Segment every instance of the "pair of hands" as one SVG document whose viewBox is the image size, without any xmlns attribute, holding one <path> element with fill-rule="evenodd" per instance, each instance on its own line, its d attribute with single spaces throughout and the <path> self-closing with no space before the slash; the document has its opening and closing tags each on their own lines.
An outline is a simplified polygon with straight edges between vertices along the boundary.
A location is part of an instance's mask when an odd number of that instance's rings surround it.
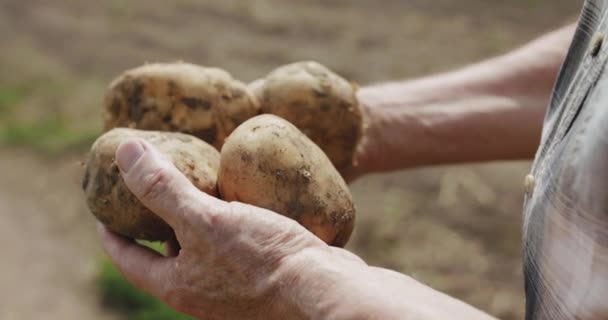
<svg viewBox="0 0 608 320">
<path fill-rule="evenodd" d="M 327 263 L 327 269 L 337 268 L 342 264 L 354 264 L 360 267 L 367 267 L 363 261 L 344 250 L 328 246 L 294 221 L 264 209 L 236 202 L 228 203 L 199 191 L 161 154 L 152 146 L 144 141 L 133 139 L 122 144 L 117 150 L 116 159 L 123 178 L 131 191 L 150 209 L 163 219 L 174 229 L 178 244 L 169 245 L 165 256 L 109 231 L 101 224 L 98 228 L 104 248 L 120 272 L 133 284 L 163 301 L 176 310 L 203 319 L 300 319 L 315 317 L 310 312 L 318 312 L 324 295 L 335 286 L 333 273 L 310 269 Z"/>
<path fill-rule="evenodd" d="M 486 314 L 399 273 L 369 266 L 359 258 L 346 250 L 329 246 L 294 221 L 268 210 L 236 202 L 228 203 L 199 191 L 166 159 L 152 146 L 141 140 L 129 140 L 118 148 L 116 158 L 122 176 L 130 190 L 149 208 L 169 224 L 175 232 L 178 243 L 169 244 L 166 257 L 115 234 L 100 225 L 99 232 L 106 251 L 120 272 L 134 285 L 155 296 L 176 310 L 203 319 L 480 319 L 494 319 Z M 413 145 L 401 140 L 383 138 L 403 135 L 401 128 L 410 128 L 402 123 L 388 127 L 385 122 L 394 119 L 392 115 L 367 107 L 378 103 L 362 104 L 366 127 L 357 157 L 357 165 L 343 173 L 349 182 L 366 173 L 416 165 L 416 161 L 424 162 L 416 152 L 404 152 L 395 158 L 395 150 L 410 150 Z M 360 91 L 360 100 L 368 102 L 378 102 L 378 98 Z M 382 157 L 389 149 L 392 157 Z"/>
</svg>

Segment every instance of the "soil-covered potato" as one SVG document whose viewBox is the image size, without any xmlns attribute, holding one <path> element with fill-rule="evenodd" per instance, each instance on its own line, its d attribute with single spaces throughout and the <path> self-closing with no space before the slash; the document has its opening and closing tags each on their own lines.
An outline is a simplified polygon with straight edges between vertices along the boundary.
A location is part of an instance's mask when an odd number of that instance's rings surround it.
<svg viewBox="0 0 608 320">
<path fill-rule="evenodd" d="M 260 115 L 247 121 L 237 128 L 228 138 L 221 151 L 220 169 L 218 175 L 218 185 L 221 198 L 227 201 L 238 201 L 269 209 L 297 221 L 328 244 L 336 246 L 345 246 L 354 228 L 355 207 L 347 185 L 321 149 L 293 125 L 285 120 L 273 115 Z"/>
<path fill-rule="evenodd" d="M 217 196 L 217 172 L 219 168 L 219 154 L 216 149 L 204 142 L 192 136 L 179 133 L 148 131 L 124 128 L 116 128 L 104 134 L 96 140 L 91 149 L 86 164 L 86 169 L 82 184 L 85 193 L 88 206 L 93 214 L 112 231 L 131 238 L 158 241 L 165 241 L 173 238 L 173 229 L 147 208 L 130 192 L 121 176 L 115 160 L 115 153 L 121 142 L 133 137 L 141 138 L 151 143 L 175 165 L 198 189 L 211 195 Z"/>
<path fill-rule="evenodd" d="M 280 67 L 271 72 L 266 78 L 252 82 L 249 87 L 260 102 L 262 112 L 277 115 L 291 122 L 319 146 L 325 152 L 336 168 L 340 171 L 352 165 L 354 156 L 363 131 L 363 122 L 361 110 L 356 95 L 356 86 L 333 72 L 319 63 L 307 61 L 290 64 Z"/>
<path fill-rule="evenodd" d="M 213 145 L 219 150 L 225 138 L 241 123 L 259 113 L 258 103 L 246 85 L 236 80 L 226 71 L 216 68 L 208 68 L 186 63 L 179 62 L 149 64 L 127 71 L 112 82 L 105 98 L 103 112 L 105 130 L 117 127 L 126 127 L 146 130 L 173 131 L 191 134 Z"/>
</svg>

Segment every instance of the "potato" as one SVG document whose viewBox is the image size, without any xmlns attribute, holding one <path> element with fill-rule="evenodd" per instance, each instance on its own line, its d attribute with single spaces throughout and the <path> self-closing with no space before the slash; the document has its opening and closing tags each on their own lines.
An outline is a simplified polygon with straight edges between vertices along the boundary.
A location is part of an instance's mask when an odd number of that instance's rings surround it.
<svg viewBox="0 0 608 320">
<path fill-rule="evenodd" d="M 105 130 L 117 127 L 127 127 L 146 130 L 175 131 L 193 135 L 213 145 L 219 150 L 225 138 L 241 123 L 259 113 L 258 103 L 245 84 L 233 79 L 231 75 L 223 70 L 215 68 L 207 68 L 185 63 L 174 63 L 164 64 L 159 63 L 146 65 L 127 71 L 112 82 L 105 98 L 103 112 Z"/>
<path fill-rule="evenodd" d="M 362 113 L 356 95 L 356 87 L 317 62 L 300 62 L 280 67 L 269 74 L 265 79 L 254 81 L 249 87 L 260 102 L 262 112 L 277 115 L 292 123 L 318 145 L 327 155 L 337 169 L 341 171 L 352 165 L 357 146 L 361 138 L 363 130 Z"/>
<path fill-rule="evenodd" d="M 148 131 L 143 131 L 125 128 L 116 128 L 104 134 L 95 141 L 89 154 L 82 186 L 85 192 L 88 206 L 93 214 L 112 231 L 131 238 L 158 241 L 165 241 L 174 238 L 173 230 L 162 220 L 147 208 L 130 192 L 121 176 L 115 160 L 115 153 L 121 142 L 133 137 L 141 138 L 151 143 L 163 154 L 199 189 L 213 196 L 217 196 L 217 172 L 219 168 L 219 153 L 210 145 L 192 136 L 179 133 Z"/>
<path fill-rule="evenodd" d="M 260 115 L 247 121 L 237 128 L 228 138 L 221 151 L 220 169 L 218 175 L 218 186 L 221 198 L 227 201 L 237 201 L 265 208 L 294 219 L 328 244 L 336 246 L 345 246 L 353 230 L 355 215 L 355 207 L 350 193 L 346 184 L 322 150 L 293 125 L 285 120 L 273 115 Z"/>
</svg>

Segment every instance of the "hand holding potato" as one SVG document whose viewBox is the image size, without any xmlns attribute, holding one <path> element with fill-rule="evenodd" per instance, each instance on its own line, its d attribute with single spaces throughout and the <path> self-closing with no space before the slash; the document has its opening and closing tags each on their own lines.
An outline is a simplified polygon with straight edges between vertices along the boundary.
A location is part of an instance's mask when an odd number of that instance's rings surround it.
<svg viewBox="0 0 608 320">
<path fill-rule="evenodd" d="M 125 238 L 120 237 L 99 226 L 104 246 L 118 268 L 128 280 L 162 300 L 177 310 L 204 319 L 305 319 L 302 309 L 306 303 L 318 303 L 313 300 L 294 300 L 290 292 L 292 285 L 309 278 L 299 271 L 305 267 L 307 260 L 294 258 L 307 252 L 328 256 L 334 255 L 346 260 L 349 254 L 337 253 L 294 221 L 269 211 L 237 202 L 228 203 L 210 196 L 194 187 L 184 175 L 149 143 L 142 140 L 129 140 L 118 147 L 116 159 L 125 183 L 143 204 L 165 221 L 173 228 L 181 249 L 176 256 L 164 257 Z M 312 285 L 314 281 L 302 283 L 300 289 Z M 332 286 L 327 282 L 317 289 Z M 319 299 L 318 291 L 311 292 Z"/>
<path fill-rule="evenodd" d="M 93 214 L 113 231 L 130 238 L 161 241 L 168 241 L 174 238 L 173 231 L 166 223 L 147 208 L 130 192 L 121 176 L 115 160 L 115 154 L 120 143 L 130 138 L 141 138 L 156 146 L 168 160 L 174 164 L 180 172 L 184 173 L 196 188 L 213 196 L 217 196 L 217 172 L 219 168 L 219 153 L 211 146 L 195 137 L 180 133 L 145 131 L 123 128 L 116 128 L 99 137 L 92 147 L 86 165 L 82 186 L 85 192 L 87 204 Z"/>
<path fill-rule="evenodd" d="M 192 125 L 202 124 L 203 136 L 217 147 L 223 145 L 217 174 L 217 150 L 187 135 L 115 128 L 99 138 L 92 149 L 83 183 L 91 209 L 104 224 L 98 228 L 106 251 L 118 269 L 129 281 L 178 310 L 201 319 L 395 319 L 399 318 L 418 319 L 490 319 L 486 315 L 398 273 L 369 266 L 348 251 L 327 245 L 343 246 L 353 230 L 354 206 L 347 186 L 334 166 L 347 173 L 353 166 L 362 127 L 362 116 L 351 85 L 336 78 L 320 65 L 305 63 L 278 69 L 287 80 L 285 84 L 261 81 L 246 90 L 262 91 L 266 112 L 286 116 L 290 121 L 276 116 L 244 112 L 228 118 L 236 128 L 224 143 L 228 128 L 220 118 L 209 117 L 201 100 L 175 94 L 175 78 L 186 79 L 175 69 L 164 70 L 163 76 L 142 82 L 140 75 L 127 75 L 112 88 L 117 96 L 106 105 L 108 128 L 116 125 L 150 130 L 149 124 L 160 130 L 192 132 Z M 173 246 L 166 256 L 139 245 L 130 238 L 150 238 L 159 225 L 163 236 L 153 238 L 170 241 Z M 297 99 L 284 108 L 280 102 L 288 102 L 292 95 Z M 178 85 L 183 89 L 193 84 L 186 80 Z M 194 91 L 218 90 L 203 86 Z M 141 83 L 150 88 L 142 93 Z"/>
</svg>

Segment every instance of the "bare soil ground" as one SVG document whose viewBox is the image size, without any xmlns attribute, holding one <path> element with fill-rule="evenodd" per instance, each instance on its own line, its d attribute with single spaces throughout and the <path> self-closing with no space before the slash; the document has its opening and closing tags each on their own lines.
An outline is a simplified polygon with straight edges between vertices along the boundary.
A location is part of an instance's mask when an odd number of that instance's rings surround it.
<svg viewBox="0 0 608 320">
<path fill-rule="evenodd" d="M 200 64 L 223 67 L 246 82 L 262 76 L 278 65 L 299 60 L 316 60 L 361 84 L 419 76 L 448 69 L 507 51 L 576 18 L 582 1 L 560 0 L 544 1 L 428 0 L 359 0 L 307 1 L 301 0 L 157 1 L 1 0 L 0 5 L 0 87 L 40 82 L 46 87 L 36 89 L 18 106 L 16 118 L 38 118 L 53 112 L 61 115 L 72 127 L 99 127 L 98 110 L 105 85 L 120 72 L 148 61 L 184 60 Z M 529 164 L 521 162 L 421 169 L 364 178 L 352 186 L 360 210 L 354 238 L 348 247 L 372 264 L 399 270 L 504 319 L 522 319 L 523 304 L 520 251 L 521 183 Z M 4 245 L 0 268 L 0 319 L 104 319 L 113 317 L 98 305 L 92 280 L 99 251 L 93 226 L 79 192 L 79 152 L 51 157 L 19 149 L 0 149 L 0 240 Z"/>
<path fill-rule="evenodd" d="M 104 310 L 98 302 L 93 280 L 96 270 L 96 258 L 101 254 L 95 239 L 94 222 L 83 214 L 86 209 L 81 201 L 75 201 L 80 194 L 77 175 L 78 157 L 62 157 L 58 159 L 42 159 L 24 151 L 16 150 L 3 150 L 0 159 L 2 178 L 0 182 L 0 211 L 2 218 L 0 225 L 0 240 L 3 245 L 2 256 L 0 263 L 0 319 L 14 320 L 25 319 L 115 319 L 108 310 Z"/>
</svg>

